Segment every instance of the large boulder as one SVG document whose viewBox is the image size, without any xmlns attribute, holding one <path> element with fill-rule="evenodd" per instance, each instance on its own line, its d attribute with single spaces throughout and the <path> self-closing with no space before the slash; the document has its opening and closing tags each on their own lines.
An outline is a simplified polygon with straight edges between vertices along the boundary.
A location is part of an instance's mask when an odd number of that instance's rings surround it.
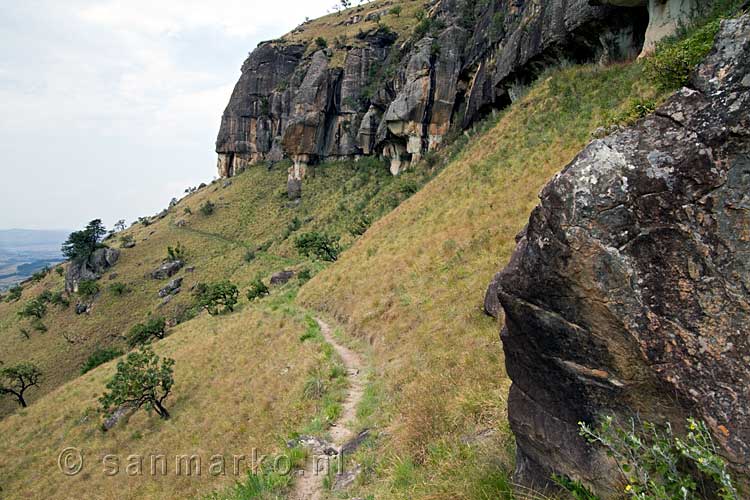
<svg viewBox="0 0 750 500">
<path fill-rule="evenodd" d="M 554 471 L 581 480 L 609 499 L 622 491 L 608 458 L 577 435 L 579 421 L 593 422 L 608 414 L 625 419 L 635 414 L 648 421 L 681 425 L 689 415 L 706 421 L 721 452 L 739 474 L 750 470 L 750 332 L 750 133 L 750 16 L 737 20 L 725 21 L 713 51 L 692 78 L 691 88 L 682 89 L 649 117 L 629 129 L 593 143 L 547 185 L 510 262 L 497 279 L 497 295 L 505 311 L 506 325 L 502 333 L 508 372 L 513 381 L 509 399 L 509 419 L 518 443 L 517 479 L 524 484 L 545 485 Z"/>
<path fill-rule="evenodd" d="M 65 290 L 69 293 L 74 293 L 78 292 L 78 287 L 81 281 L 99 280 L 104 273 L 115 265 L 120 255 L 120 250 L 111 248 L 99 248 L 92 253 L 87 259 L 81 260 L 72 260 L 68 267 L 65 278 Z"/>
<path fill-rule="evenodd" d="M 177 273 L 184 265 L 184 261 L 180 260 L 176 260 L 174 261 L 168 261 L 163 263 L 157 268 L 151 272 L 151 277 L 154 279 L 165 279 L 171 277 Z"/>
</svg>

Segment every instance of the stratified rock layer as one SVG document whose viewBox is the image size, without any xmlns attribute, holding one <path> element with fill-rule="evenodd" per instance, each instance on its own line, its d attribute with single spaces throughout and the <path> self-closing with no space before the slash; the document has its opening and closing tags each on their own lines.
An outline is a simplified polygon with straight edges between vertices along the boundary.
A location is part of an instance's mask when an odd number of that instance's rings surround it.
<svg viewBox="0 0 750 500">
<path fill-rule="evenodd" d="M 692 78 L 691 87 L 681 90 L 649 117 L 623 132 L 595 141 L 547 185 L 510 262 L 492 284 L 505 311 L 506 325 L 502 334 L 508 372 L 513 381 L 509 402 L 509 418 L 518 443 L 517 479 L 525 484 L 547 484 L 553 470 L 581 480 L 608 498 L 615 496 L 618 478 L 603 455 L 577 436 L 578 421 L 592 422 L 607 414 L 624 418 L 636 414 L 646 420 L 680 425 L 688 415 L 706 420 L 723 454 L 740 475 L 750 472 L 750 226 L 750 16 L 725 22 L 712 53 Z"/>
<path fill-rule="evenodd" d="M 224 114 L 216 145 L 219 175 L 228 178 L 256 161 L 290 159 L 295 163 L 289 172 L 289 192 L 298 197 L 307 166 L 323 160 L 377 155 L 390 159 L 393 174 L 440 145 L 450 130 L 469 126 L 493 108 L 509 103 L 516 88 L 530 82 L 543 68 L 564 58 L 575 61 L 609 61 L 635 57 L 641 50 L 647 22 L 647 7 L 591 6 L 588 0 L 520 0 L 496 2 L 473 2 L 446 0 L 431 3 L 428 14 L 430 29 L 421 36 L 401 37 L 383 26 L 364 31 L 337 51 L 345 51 L 342 65 L 332 49 L 313 50 L 309 45 L 283 39 L 262 43 L 248 58 Z M 360 22 L 366 17 L 352 16 L 351 23 Z"/>
</svg>

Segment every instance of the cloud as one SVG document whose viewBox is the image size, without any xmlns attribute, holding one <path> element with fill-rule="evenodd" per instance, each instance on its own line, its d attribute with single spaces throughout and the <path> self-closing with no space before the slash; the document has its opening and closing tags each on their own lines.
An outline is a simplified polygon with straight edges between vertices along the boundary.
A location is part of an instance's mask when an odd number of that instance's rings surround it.
<svg viewBox="0 0 750 500">
<path fill-rule="evenodd" d="M 215 166 L 213 145 L 223 111 L 247 53 L 262 40 L 281 36 L 307 17 L 320 16 L 333 0 L 277 0 L 273 2 L 226 0 L 218 6 L 213 2 L 193 0 L 65 0 L 42 0 L 25 2 L 4 2 L 0 7 L 0 170 L 4 179 L 0 186 L 0 227 L 78 227 L 96 216 L 111 222 L 155 212 L 188 185 L 213 177 Z"/>
</svg>

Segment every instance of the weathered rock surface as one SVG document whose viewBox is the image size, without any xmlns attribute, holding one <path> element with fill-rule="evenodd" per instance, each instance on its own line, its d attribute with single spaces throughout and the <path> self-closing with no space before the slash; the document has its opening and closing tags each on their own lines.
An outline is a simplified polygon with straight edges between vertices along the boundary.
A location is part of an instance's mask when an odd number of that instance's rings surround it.
<svg viewBox="0 0 750 500">
<path fill-rule="evenodd" d="M 497 279 L 497 295 L 505 311 L 506 325 L 502 334 L 508 372 L 513 381 L 509 401 L 509 418 L 518 443 L 517 479 L 526 484 L 546 484 L 553 470 L 581 480 L 609 499 L 622 489 L 606 458 L 577 435 L 577 423 L 611 415 L 625 418 L 636 413 L 647 421 L 681 424 L 688 415 L 706 420 L 721 451 L 738 473 L 750 473 L 750 333 L 750 182 L 750 16 L 738 20 L 725 21 L 713 51 L 692 78 L 691 88 L 682 89 L 652 115 L 630 128 L 590 144 L 568 167 L 547 185 L 510 262 Z"/>
<path fill-rule="evenodd" d="M 90 255 L 88 259 L 81 261 L 72 261 L 67 268 L 65 279 L 65 290 L 69 293 L 74 293 L 78 292 L 78 287 L 81 281 L 98 280 L 104 273 L 115 265 L 120 255 L 120 250 L 111 248 L 101 248 L 96 250 Z"/>
<path fill-rule="evenodd" d="M 159 290 L 158 295 L 160 298 L 164 298 L 170 295 L 175 295 L 179 293 L 182 285 L 183 279 L 181 276 L 180 278 L 176 278 L 172 280 L 165 286 Z"/>
<path fill-rule="evenodd" d="M 171 277 L 177 273 L 184 266 L 184 262 L 181 260 L 177 260 L 175 261 L 169 261 L 165 262 L 156 269 L 150 274 L 153 279 L 165 279 Z"/>
<path fill-rule="evenodd" d="M 294 277 L 295 273 L 290 270 L 285 270 L 273 274 L 270 279 L 270 285 L 282 285 L 286 283 Z"/>
<path fill-rule="evenodd" d="M 451 129 L 467 127 L 490 110 L 509 103 L 514 88 L 533 79 L 544 67 L 566 58 L 577 61 L 608 61 L 634 57 L 641 51 L 648 20 L 646 3 L 629 2 L 627 6 L 591 6 L 588 0 L 516 0 L 512 2 L 478 2 L 468 12 L 464 2 L 450 0 L 434 3 L 429 12 L 432 28 L 422 37 L 401 38 L 383 26 L 360 32 L 355 41 L 337 49 L 346 51 L 342 63 L 334 63 L 333 49 L 311 50 L 308 45 L 284 39 L 261 43 L 244 63 L 241 76 L 224 113 L 216 145 L 219 175 L 228 178 L 257 161 L 291 159 L 288 189 L 291 198 L 299 197 L 308 166 L 323 160 L 375 155 L 390 159 L 394 175 L 427 152 L 439 146 Z"/>
</svg>

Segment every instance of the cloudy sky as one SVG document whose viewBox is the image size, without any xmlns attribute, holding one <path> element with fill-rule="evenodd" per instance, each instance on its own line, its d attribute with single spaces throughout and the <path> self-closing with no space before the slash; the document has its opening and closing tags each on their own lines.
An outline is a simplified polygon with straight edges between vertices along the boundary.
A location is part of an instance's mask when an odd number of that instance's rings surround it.
<svg viewBox="0 0 750 500">
<path fill-rule="evenodd" d="M 102 218 L 109 227 L 121 217 L 130 222 L 139 216 L 156 213 L 185 188 L 212 179 L 215 174 L 214 142 L 222 114 L 245 57 L 260 41 L 282 36 L 304 20 L 322 15 L 336 0 L 107 0 L 0 0 L 0 228 L 76 229 L 94 218 Z"/>
</svg>

